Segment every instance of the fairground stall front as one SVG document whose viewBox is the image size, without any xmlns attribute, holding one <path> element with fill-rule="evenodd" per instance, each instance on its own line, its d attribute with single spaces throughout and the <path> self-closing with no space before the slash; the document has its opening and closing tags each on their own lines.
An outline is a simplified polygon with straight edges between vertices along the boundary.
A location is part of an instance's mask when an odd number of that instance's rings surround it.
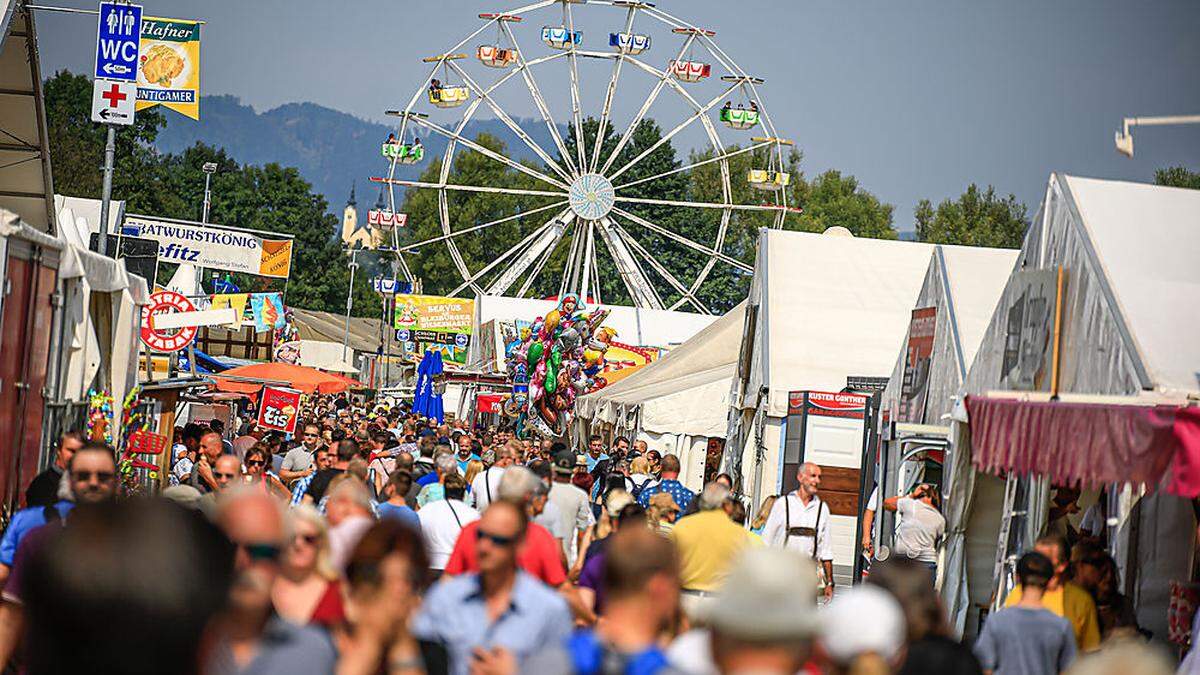
<svg viewBox="0 0 1200 675">
<path fill-rule="evenodd" d="M 1175 593 L 1193 581 L 1197 523 L 1192 501 L 1200 492 L 1200 386 L 1196 380 L 1200 367 L 1200 313 L 1193 311 L 1200 289 L 1200 226 L 1200 191 L 1051 174 L 1041 205 L 965 381 L 965 405 L 956 408 L 946 499 L 947 533 L 944 578 L 959 582 L 943 585 L 942 594 L 956 628 L 969 635 L 978 631 L 981 615 L 1002 600 L 1011 586 L 1013 561 L 1046 529 L 1051 498 L 1083 487 L 1084 493 L 1065 525 L 1081 529 L 1080 513 L 1093 512 L 1094 534 L 1106 542 L 1121 571 L 1121 591 L 1133 601 L 1139 625 L 1161 641 L 1168 635 L 1168 608 Z"/>
</svg>

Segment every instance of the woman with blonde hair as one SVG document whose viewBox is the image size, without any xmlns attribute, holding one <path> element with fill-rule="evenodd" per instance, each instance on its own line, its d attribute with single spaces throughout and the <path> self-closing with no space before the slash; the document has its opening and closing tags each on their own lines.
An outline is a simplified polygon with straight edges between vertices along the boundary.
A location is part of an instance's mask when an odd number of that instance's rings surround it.
<svg viewBox="0 0 1200 675">
<path fill-rule="evenodd" d="M 470 491 L 470 487 L 474 481 L 475 477 L 483 471 L 485 466 L 483 461 L 474 459 L 467 462 L 464 478 L 468 491 Z"/>
<path fill-rule="evenodd" d="M 766 497 L 755 514 L 755 517 L 751 523 L 750 531 L 755 534 L 761 536 L 763 530 L 774 505 L 778 498 L 778 495 L 771 495 Z"/>
<path fill-rule="evenodd" d="M 300 505 L 290 511 L 293 536 L 280 557 L 280 572 L 275 581 L 271 592 L 274 608 L 281 617 L 299 625 L 317 625 L 331 630 L 341 625 L 346 619 L 341 585 L 337 571 L 332 568 L 330 545 L 326 521 L 315 508 L 309 505 Z"/>
</svg>

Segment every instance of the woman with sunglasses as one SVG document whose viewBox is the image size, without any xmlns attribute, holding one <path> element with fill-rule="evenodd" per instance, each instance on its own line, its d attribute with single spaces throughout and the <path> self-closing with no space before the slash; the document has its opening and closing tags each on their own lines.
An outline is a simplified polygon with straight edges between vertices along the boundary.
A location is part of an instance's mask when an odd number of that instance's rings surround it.
<svg viewBox="0 0 1200 675">
<path fill-rule="evenodd" d="M 310 505 L 300 505 L 291 510 L 293 538 L 282 552 L 280 570 L 272 588 L 272 601 L 276 611 L 281 617 L 300 625 L 314 624 L 333 631 L 345 622 L 345 613 L 341 583 L 330 561 L 330 549 L 327 526 L 324 518 Z"/>
<path fill-rule="evenodd" d="M 245 481 L 250 484 L 259 487 L 267 493 L 285 500 L 290 498 L 290 494 L 286 489 L 281 481 L 268 467 L 270 456 L 268 447 L 260 441 L 247 450 L 243 462 L 243 469 Z"/>
</svg>

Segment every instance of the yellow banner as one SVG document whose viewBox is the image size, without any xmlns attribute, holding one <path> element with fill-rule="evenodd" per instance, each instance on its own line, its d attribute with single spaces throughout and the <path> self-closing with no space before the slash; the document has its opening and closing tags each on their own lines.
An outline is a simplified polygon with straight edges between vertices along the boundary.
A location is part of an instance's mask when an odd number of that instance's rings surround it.
<svg viewBox="0 0 1200 675">
<path fill-rule="evenodd" d="M 200 78 L 200 23 L 195 21 L 150 17 L 143 17 L 137 82 L 138 90 L 136 110 L 141 110 L 161 104 L 193 119 L 199 120 Z"/>
<path fill-rule="evenodd" d="M 261 259 L 259 275 L 286 279 L 290 274 L 290 265 L 292 253 L 292 240 L 272 240 L 264 239 L 261 243 Z"/>
</svg>

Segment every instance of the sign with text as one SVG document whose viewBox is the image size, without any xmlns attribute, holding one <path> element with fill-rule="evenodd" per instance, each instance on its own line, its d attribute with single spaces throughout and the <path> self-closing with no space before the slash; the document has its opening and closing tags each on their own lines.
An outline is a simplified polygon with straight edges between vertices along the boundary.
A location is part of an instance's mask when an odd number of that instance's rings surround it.
<svg viewBox="0 0 1200 675">
<path fill-rule="evenodd" d="M 919 423 L 923 421 L 928 393 L 937 318 L 937 307 L 915 308 L 911 315 L 897 420 L 901 422 Z"/>
<path fill-rule="evenodd" d="M 193 119 L 199 120 L 200 82 L 200 22 L 186 20 L 146 17 L 141 25 L 140 42 L 141 55 L 137 76 L 137 109 L 140 110 L 158 105 L 162 105 Z"/>
<path fill-rule="evenodd" d="M 93 83 L 93 92 L 91 112 L 91 120 L 98 123 L 109 124 L 130 125 L 134 123 L 137 86 L 132 83 L 97 79 Z"/>
<path fill-rule="evenodd" d="M 289 389 L 266 386 L 262 391 L 257 424 L 261 428 L 280 431 L 290 434 L 295 432 L 300 404 L 301 392 Z"/>
<path fill-rule="evenodd" d="M 157 219 L 136 215 L 126 215 L 123 223 L 113 222 L 111 233 L 153 240 L 159 242 L 159 261 L 178 264 L 189 263 L 201 267 L 275 278 L 289 277 L 293 243 L 291 239 L 268 239 L 251 232 L 187 221 Z"/>
<path fill-rule="evenodd" d="M 150 294 L 150 303 L 142 308 L 140 336 L 143 342 L 153 351 L 168 353 L 180 351 L 189 345 L 196 336 L 198 329 L 195 325 L 176 328 L 156 328 L 155 317 L 168 314 L 196 312 L 196 308 L 188 298 L 173 291 L 163 290 Z"/>
<path fill-rule="evenodd" d="M 474 300 L 436 296 L 397 294 L 395 298 L 394 328 L 407 332 L 408 337 L 401 339 L 414 341 L 428 348 L 436 348 L 441 352 L 445 361 L 460 365 L 465 364 L 473 329 L 474 315 Z"/>
<path fill-rule="evenodd" d="M 117 80 L 132 83 L 136 82 L 139 56 L 142 19 L 142 6 L 138 5 L 110 2 L 101 2 L 99 6 L 97 32 L 94 79 Z"/>
</svg>

